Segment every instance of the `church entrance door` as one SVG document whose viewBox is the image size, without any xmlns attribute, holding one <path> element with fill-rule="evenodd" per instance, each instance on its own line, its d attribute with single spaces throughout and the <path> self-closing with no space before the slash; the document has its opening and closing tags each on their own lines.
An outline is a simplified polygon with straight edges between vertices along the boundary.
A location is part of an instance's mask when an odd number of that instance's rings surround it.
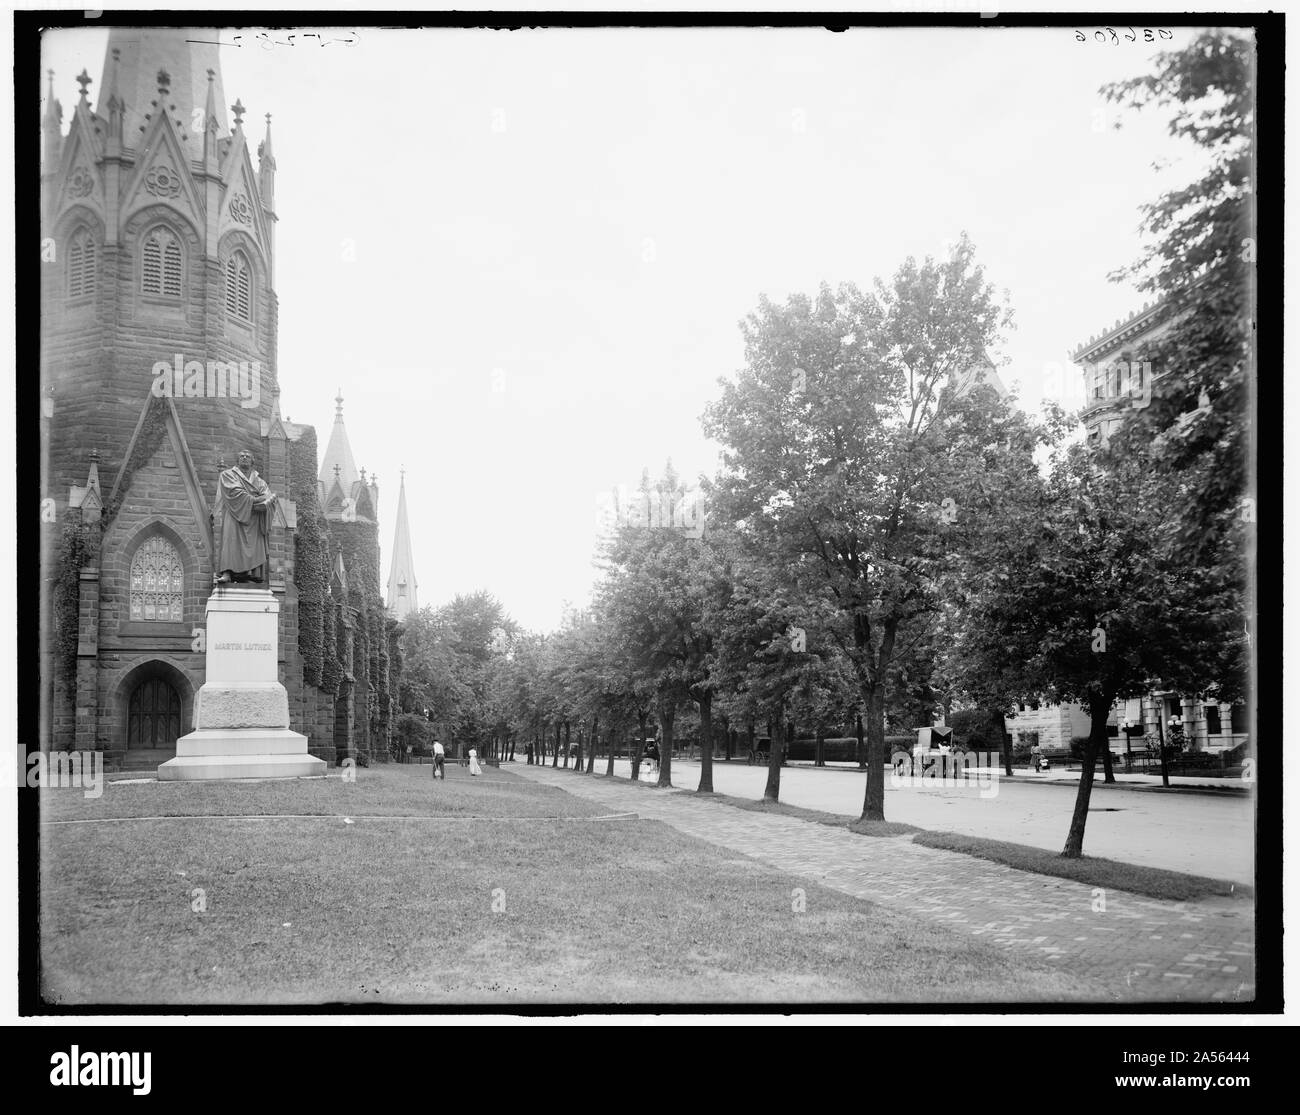
<svg viewBox="0 0 1300 1115">
<path fill-rule="evenodd" d="M 155 677 L 143 681 L 132 693 L 129 700 L 127 748 L 154 749 L 164 748 L 173 749 L 181 732 L 181 700 L 176 690 L 162 678 Z"/>
</svg>

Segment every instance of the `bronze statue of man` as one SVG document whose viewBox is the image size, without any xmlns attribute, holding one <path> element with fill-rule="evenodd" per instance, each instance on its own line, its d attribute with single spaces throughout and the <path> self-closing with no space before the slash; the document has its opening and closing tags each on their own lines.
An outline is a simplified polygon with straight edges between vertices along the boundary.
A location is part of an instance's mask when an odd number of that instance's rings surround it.
<svg viewBox="0 0 1300 1115">
<path fill-rule="evenodd" d="M 252 466 L 252 454 L 245 450 L 238 454 L 237 465 L 220 472 L 212 519 L 217 547 L 216 584 L 264 583 L 268 580 L 269 552 L 268 540 L 271 509 L 276 498 Z"/>
</svg>

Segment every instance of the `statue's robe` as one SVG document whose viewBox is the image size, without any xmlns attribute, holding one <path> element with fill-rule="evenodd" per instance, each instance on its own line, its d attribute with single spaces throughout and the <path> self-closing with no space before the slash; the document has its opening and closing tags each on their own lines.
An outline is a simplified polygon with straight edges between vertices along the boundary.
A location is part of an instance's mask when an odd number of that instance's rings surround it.
<svg viewBox="0 0 1300 1115">
<path fill-rule="evenodd" d="M 268 486 L 253 469 L 247 476 L 235 466 L 220 473 L 214 513 L 214 527 L 219 540 L 217 574 L 229 574 L 232 580 L 264 583 L 267 579 L 270 508 L 264 501 L 269 492 Z"/>
</svg>

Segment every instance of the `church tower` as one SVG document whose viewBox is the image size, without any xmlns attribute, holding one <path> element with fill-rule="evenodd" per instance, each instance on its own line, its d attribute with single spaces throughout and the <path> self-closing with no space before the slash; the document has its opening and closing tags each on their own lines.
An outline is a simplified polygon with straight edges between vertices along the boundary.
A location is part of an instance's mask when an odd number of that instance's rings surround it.
<svg viewBox="0 0 1300 1115">
<path fill-rule="evenodd" d="M 387 589 L 387 603 L 390 614 L 400 622 L 405 620 L 409 614 L 418 610 L 418 585 L 414 573 L 414 565 L 407 512 L 403 469 L 401 475 L 392 561 Z"/>
<path fill-rule="evenodd" d="M 42 743 L 81 749 L 166 751 L 189 726 L 193 699 L 204 679 L 203 626 L 214 555 L 209 512 L 215 477 L 244 448 L 282 500 L 272 522 L 271 588 L 281 598 L 281 646 L 296 643 L 293 571 L 294 494 L 289 489 L 287 437 L 277 406 L 277 300 L 273 285 L 273 162 L 266 137 L 260 167 L 254 168 L 238 100 L 226 112 L 215 29 L 111 29 L 97 100 L 84 68 L 66 136 L 52 74 L 43 119 L 41 344 L 43 479 L 55 513 L 44 538 Z"/>
<path fill-rule="evenodd" d="M 336 414 L 317 477 L 317 496 L 335 558 L 330 588 L 339 607 L 338 624 L 340 652 L 351 667 L 343 671 L 337 693 L 336 724 L 340 736 L 346 732 L 356 748 L 373 752 L 387 738 L 392 712 L 389 662 L 396 656 L 397 625 L 385 612 L 380 587 L 380 554 L 378 528 L 379 479 L 357 466 L 343 416 L 343 399 L 341 388 L 335 398 Z"/>
<path fill-rule="evenodd" d="M 43 458 L 40 740 L 43 747 L 105 751 L 132 767 L 153 768 L 173 755 L 176 739 L 192 726 L 195 695 L 205 680 L 205 606 L 212 589 L 214 550 L 210 512 L 218 473 L 245 449 L 277 498 L 270 526 L 269 587 L 279 604 L 279 672 L 289 698 L 290 727 L 309 736 L 311 753 L 329 760 L 365 750 L 380 761 L 388 756 L 391 704 L 388 665 L 393 640 L 378 587 L 377 479 L 357 475 L 344 430 L 337 460 L 349 490 L 328 507 L 318 477 L 315 430 L 282 417 L 277 373 L 278 301 L 275 289 L 275 161 L 269 112 L 253 158 L 240 99 L 226 106 L 215 29 L 112 28 L 95 105 L 84 68 L 67 133 L 52 74 L 42 115 L 41 439 Z"/>
</svg>

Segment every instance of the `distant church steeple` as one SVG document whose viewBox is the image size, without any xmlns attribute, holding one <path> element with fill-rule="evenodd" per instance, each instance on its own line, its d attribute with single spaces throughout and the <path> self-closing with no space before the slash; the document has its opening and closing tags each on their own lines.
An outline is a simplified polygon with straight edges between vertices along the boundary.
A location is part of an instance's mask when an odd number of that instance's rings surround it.
<svg viewBox="0 0 1300 1115">
<path fill-rule="evenodd" d="M 418 585 L 415 577 L 406 501 L 403 469 L 401 473 L 393 554 L 387 591 L 387 603 L 390 614 L 400 621 L 418 609 Z"/>
<path fill-rule="evenodd" d="M 343 419 L 343 399 L 340 388 L 336 400 L 336 415 L 327 446 L 321 462 L 319 480 L 328 488 L 337 480 L 345 494 L 350 494 L 360 475 L 356 465 Z"/>
</svg>

